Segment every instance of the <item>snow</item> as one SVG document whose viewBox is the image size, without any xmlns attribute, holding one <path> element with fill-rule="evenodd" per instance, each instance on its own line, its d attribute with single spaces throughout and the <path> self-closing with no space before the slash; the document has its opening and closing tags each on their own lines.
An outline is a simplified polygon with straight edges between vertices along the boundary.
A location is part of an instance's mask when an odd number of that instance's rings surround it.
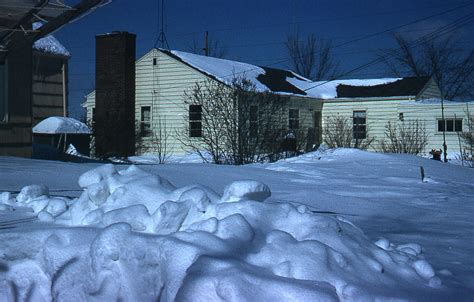
<svg viewBox="0 0 474 302">
<path fill-rule="evenodd" d="M 266 91 L 269 89 L 263 84 L 257 80 L 257 76 L 265 74 L 265 70 L 263 68 L 253 65 L 245 63 L 223 59 L 198 55 L 180 51 L 172 50 L 171 53 L 190 65 L 205 73 L 213 76 L 224 83 L 231 84 L 233 79 L 237 77 L 244 77 L 253 83 L 258 91 Z"/>
<path fill-rule="evenodd" d="M 91 134 L 90 130 L 87 125 L 75 119 L 68 117 L 54 116 L 45 119 L 36 125 L 33 129 L 33 133 L 42 134 Z"/>
<path fill-rule="evenodd" d="M 373 86 L 387 84 L 395 82 L 403 78 L 390 78 L 368 79 L 350 79 L 344 80 L 322 81 L 318 81 L 309 83 L 300 81 L 296 79 L 291 78 L 287 78 L 287 81 L 294 85 L 298 85 L 310 96 L 316 98 L 326 99 L 330 99 L 337 98 L 337 85 L 364 86 Z"/>
<path fill-rule="evenodd" d="M 241 300 L 349 301 L 386 300 L 471 301 L 474 282 L 474 244 L 471 237 L 474 188 L 472 181 L 474 170 L 407 155 L 375 154 L 352 149 L 319 151 L 269 164 L 232 167 L 206 164 L 122 165 L 75 164 L 0 157 L 0 192 L 0 204 L 0 300 L 7 301 L 15 299 L 77 301 L 126 300 L 200 301 Z M 422 182 L 418 174 L 421 164 L 431 182 Z"/>
<path fill-rule="evenodd" d="M 428 99 L 422 99 L 411 102 L 405 102 L 400 105 L 440 105 L 441 103 L 441 99 L 437 98 L 432 98 Z M 444 105 L 460 105 L 465 106 L 466 104 L 470 104 L 468 105 L 474 104 L 474 102 L 455 101 L 449 100 L 443 100 Z"/>
<path fill-rule="evenodd" d="M 235 77 L 244 77 L 252 82 L 258 91 L 266 91 L 270 89 L 258 80 L 258 76 L 265 74 L 265 70 L 259 66 L 235 61 L 198 55 L 190 53 L 172 50 L 171 53 L 193 67 L 207 74 L 212 76 L 225 83 L 230 84 Z M 323 99 L 331 99 L 337 97 L 336 89 L 338 85 L 367 86 L 372 86 L 386 84 L 401 80 L 401 78 L 360 79 L 325 81 L 318 81 L 314 82 L 290 71 L 295 77 L 287 77 L 286 81 L 306 93 L 311 97 Z M 281 94 L 292 94 L 290 93 L 278 92 Z"/>
<path fill-rule="evenodd" d="M 33 47 L 33 49 L 49 53 L 61 55 L 70 57 L 69 56 L 71 55 L 67 49 L 53 36 L 49 35 L 45 37 L 38 40 L 34 42 Z M 34 23 L 33 24 L 33 29 L 35 30 L 39 28 L 43 25 L 41 22 L 36 22 Z"/>
</svg>

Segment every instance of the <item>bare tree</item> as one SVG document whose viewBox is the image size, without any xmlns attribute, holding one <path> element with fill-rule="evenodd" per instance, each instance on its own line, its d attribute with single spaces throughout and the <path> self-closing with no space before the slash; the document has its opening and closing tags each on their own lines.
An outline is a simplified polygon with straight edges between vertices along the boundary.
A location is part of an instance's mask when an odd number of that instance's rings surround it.
<svg viewBox="0 0 474 302">
<path fill-rule="evenodd" d="M 389 121 L 385 127 L 385 138 L 380 141 L 380 151 L 394 153 L 419 154 L 423 152 L 428 143 L 428 137 L 425 125 L 422 121 L 416 120 L 411 120 L 409 121 L 393 122 Z"/>
<path fill-rule="evenodd" d="M 207 55 L 211 57 L 222 58 L 226 57 L 227 53 L 228 53 L 228 49 L 224 44 L 222 41 L 217 38 L 213 38 L 209 37 L 208 40 L 207 50 Z M 193 38 L 193 42 L 188 46 L 188 50 L 193 53 L 197 54 L 204 55 L 206 54 L 206 46 L 204 42 L 201 46 L 201 44 L 194 39 Z"/>
<path fill-rule="evenodd" d="M 172 155 L 172 151 L 169 145 L 170 137 L 170 132 L 167 126 L 166 119 L 158 116 L 156 124 L 157 128 L 146 133 L 141 129 L 137 129 L 137 139 L 136 137 L 137 145 L 137 151 L 142 154 L 150 153 L 156 156 L 159 164 L 163 164 L 167 162 Z"/>
<path fill-rule="evenodd" d="M 395 34 L 394 39 L 397 44 L 397 48 L 391 50 L 387 53 L 380 53 L 386 64 L 396 76 L 433 76 L 439 87 L 445 99 L 465 99 L 473 96 L 474 68 L 474 49 L 466 50 L 458 45 L 460 44 L 451 37 L 434 39 L 426 39 L 421 41 L 414 46 L 408 39 L 399 34 Z"/>
<path fill-rule="evenodd" d="M 375 138 L 370 136 L 369 129 L 366 129 L 365 138 L 356 138 L 353 131 L 353 124 L 351 118 L 347 116 L 337 114 L 333 114 L 326 117 L 324 121 L 323 130 L 323 140 L 324 144 L 331 148 L 356 148 L 360 149 L 365 150 L 370 147 L 373 142 L 374 142 Z"/>
<path fill-rule="evenodd" d="M 305 40 L 298 33 L 293 35 L 289 35 L 286 40 L 285 45 L 290 56 L 293 68 L 295 72 L 309 79 L 317 81 L 336 77 L 338 72 L 338 64 L 334 59 L 332 53 L 331 40 L 319 39 L 313 34 L 308 35 Z"/>
<path fill-rule="evenodd" d="M 185 92 L 185 104 L 187 108 L 189 121 L 180 136 L 180 141 L 193 151 L 198 153 L 205 160 L 208 153 L 211 157 L 213 162 L 219 164 L 242 164 L 260 161 L 270 154 L 277 152 L 280 146 L 281 139 L 286 129 L 283 127 L 286 102 L 281 96 L 268 92 L 258 92 L 254 84 L 243 77 L 234 79 L 230 85 L 226 85 L 211 79 L 201 82 L 197 82 L 192 88 Z"/>
</svg>

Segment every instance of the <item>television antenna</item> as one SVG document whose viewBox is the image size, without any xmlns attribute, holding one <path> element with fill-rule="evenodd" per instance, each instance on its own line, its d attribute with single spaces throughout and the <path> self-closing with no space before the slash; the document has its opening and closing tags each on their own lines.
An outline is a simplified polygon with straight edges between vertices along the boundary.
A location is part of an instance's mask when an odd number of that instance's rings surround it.
<svg viewBox="0 0 474 302">
<path fill-rule="evenodd" d="M 161 12 L 160 25 L 159 24 L 160 29 L 158 37 L 154 45 L 155 49 L 159 44 L 160 48 L 167 49 L 169 50 L 169 45 L 166 37 L 165 30 L 165 11 L 164 0 L 161 0 L 161 6 L 159 4 L 158 8 L 159 12 L 157 13 L 160 13 L 160 9 L 161 7 Z"/>
</svg>

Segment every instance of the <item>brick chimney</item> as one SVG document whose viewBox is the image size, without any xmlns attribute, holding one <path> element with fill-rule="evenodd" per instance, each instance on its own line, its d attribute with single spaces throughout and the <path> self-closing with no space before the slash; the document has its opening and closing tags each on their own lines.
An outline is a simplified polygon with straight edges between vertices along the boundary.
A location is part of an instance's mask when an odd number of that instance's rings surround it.
<svg viewBox="0 0 474 302">
<path fill-rule="evenodd" d="M 95 125 L 95 152 L 97 156 L 120 156 L 124 157 L 134 155 L 135 149 L 135 67 L 136 45 L 136 35 L 126 32 L 111 32 L 113 33 L 96 36 L 96 78 L 95 82 L 96 88 L 95 112 L 96 116 Z"/>
</svg>

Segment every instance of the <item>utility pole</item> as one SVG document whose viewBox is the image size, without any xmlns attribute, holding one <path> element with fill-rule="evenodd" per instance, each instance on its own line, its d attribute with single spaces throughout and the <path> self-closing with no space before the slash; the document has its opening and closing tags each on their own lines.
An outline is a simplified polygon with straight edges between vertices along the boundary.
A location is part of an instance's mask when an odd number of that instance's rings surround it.
<svg viewBox="0 0 474 302">
<path fill-rule="evenodd" d="M 444 112 L 444 102 L 442 94 L 440 90 L 441 102 L 441 108 L 443 127 L 443 158 L 445 163 L 447 163 L 447 153 L 446 134 L 446 122 Z"/>
<path fill-rule="evenodd" d="M 205 56 L 209 56 L 209 42 L 208 31 L 206 31 L 205 34 L 205 47 L 203 48 L 205 55 Z"/>
</svg>

